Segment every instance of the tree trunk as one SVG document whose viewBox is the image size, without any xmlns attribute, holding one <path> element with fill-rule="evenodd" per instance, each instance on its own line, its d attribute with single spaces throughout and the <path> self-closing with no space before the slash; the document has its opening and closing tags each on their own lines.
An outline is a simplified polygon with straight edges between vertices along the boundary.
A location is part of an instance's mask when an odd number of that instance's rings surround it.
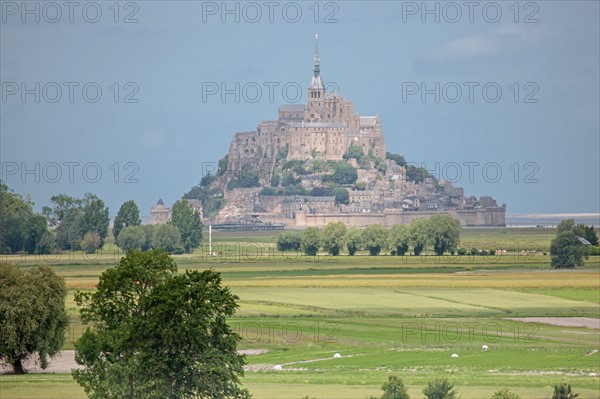
<svg viewBox="0 0 600 399">
<path fill-rule="evenodd" d="M 25 374 L 25 371 L 22 364 L 22 358 L 18 358 L 18 359 L 14 361 L 13 365 L 14 373 L 17 374 Z"/>
</svg>

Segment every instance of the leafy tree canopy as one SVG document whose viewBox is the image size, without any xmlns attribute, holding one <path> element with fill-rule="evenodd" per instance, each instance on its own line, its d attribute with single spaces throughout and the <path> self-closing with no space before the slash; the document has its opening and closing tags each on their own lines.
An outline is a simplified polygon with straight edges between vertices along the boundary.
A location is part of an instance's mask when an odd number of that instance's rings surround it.
<svg viewBox="0 0 600 399">
<path fill-rule="evenodd" d="M 318 229 L 313 227 L 309 227 L 303 232 L 301 240 L 301 247 L 304 253 L 309 256 L 316 256 L 318 252 L 320 246 L 321 240 L 321 234 Z"/>
<path fill-rule="evenodd" d="M 277 243 L 277 249 L 280 251 L 300 251 L 301 245 L 302 233 L 295 231 L 289 231 L 283 233 L 278 236 Z"/>
<path fill-rule="evenodd" d="M 584 262 L 583 260 L 587 253 L 585 246 L 581 243 L 575 233 L 571 230 L 560 232 L 557 236 L 551 243 L 550 249 L 551 259 L 551 266 L 554 268 L 573 268 L 576 266 L 583 266 Z"/>
<path fill-rule="evenodd" d="M 238 298 L 227 288 L 222 286 L 220 274 L 212 270 L 194 271 L 178 274 L 176 265 L 172 258 L 162 251 L 131 252 L 114 267 L 102 273 L 96 292 L 77 292 L 75 299 L 80 307 L 81 320 L 89 327 L 75 344 L 77 362 L 84 368 L 73 372 L 73 376 L 91 399 L 119 399 L 123 398 L 168 399 L 207 397 L 220 399 L 229 398 L 250 398 L 249 392 L 239 386 L 239 376 L 243 375 L 244 356 L 237 353 L 237 344 L 241 338 L 225 321 L 236 312 Z"/>
<path fill-rule="evenodd" d="M 57 276 L 49 266 L 40 266 L 23 271 L 15 266 L 0 263 L 0 360 L 12 365 L 15 372 L 19 374 L 24 373 L 22 362 L 27 358 L 34 355 L 38 357 L 42 368 L 46 368 L 48 364 L 48 358 L 58 354 L 63 344 L 65 330 L 68 324 L 68 317 L 65 307 L 65 301 L 67 290 L 63 279 Z"/>
<path fill-rule="evenodd" d="M 419 218 L 414 220 L 410 224 L 409 228 L 410 234 L 410 243 L 414 250 L 414 255 L 419 255 L 427 246 L 430 242 L 430 236 L 429 221 L 423 218 Z"/>
<path fill-rule="evenodd" d="M 201 219 L 201 215 L 185 200 L 181 199 L 174 204 L 172 208 L 172 217 L 170 223 L 174 226 L 178 228 L 181 239 L 181 243 L 187 253 L 191 253 L 193 249 L 199 246 L 202 238 L 202 231 L 204 227 Z"/>
<path fill-rule="evenodd" d="M 361 248 L 363 244 L 362 239 L 362 234 L 360 230 L 355 227 L 350 227 L 347 231 L 345 239 L 347 249 L 350 256 L 354 256 L 357 250 Z"/>
<path fill-rule="evenodd" d="M 116 217 L 115 218 L 113 228 L 113 236 L 117 239 L 119 234 L 123 228 L 130 226 L 137 226 L 141 224 L 141 220 L 139 216 L 139 208 L 136 203 L 132 200 L 128 200 L 122 204 Z"/>
<path fill-rule="evenodd" d="M 433 243 L 434 250 L 437 256 L 443 255 L 447 251 L 454 252 L 458 246 L 460 239 L 460 222 L 456 219 L 449 215 L 433 215 L 429 221 L 430 239 Z"/>
<path fill-rule="evenodd" d="M 396 224 L 390 230 L 390 235 L 389 240 L 390 246 L 396 249 L 396 255 L 400 256 L 404 256 L 408 251 L 410 240 L 410 233 L 408 225 Z"/>
<path fill-rule="evenodd" d="M 346 225 L 341 222 L 333 222 L 326 225 L 322 232 L 322 246 L 330 255 L 335 256 L 339 255 L 340 251 L 344 247 L 345 243 L 345 238 L 347 230 Z"/>
<path fill-rule="evenodd" d="M 362 232 L 362 242 L 365 247 L 370 253 L 370 255 L 375 256 L 379 254 L 381 250 L 387 247 L 388 233 L 384 226 L 378 224 L 374 224 L 366 227 Z"/>
</svg>

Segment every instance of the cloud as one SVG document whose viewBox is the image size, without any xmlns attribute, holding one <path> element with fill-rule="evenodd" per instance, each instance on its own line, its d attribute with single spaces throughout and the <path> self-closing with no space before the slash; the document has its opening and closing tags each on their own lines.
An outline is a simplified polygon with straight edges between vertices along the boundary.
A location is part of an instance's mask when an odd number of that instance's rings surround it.
<svg viewBox="0 0 600 399">
<path fill-rule="evenodd" d="M 536 47 L 542 44 L 548 38 L 548 33 L 537 25 L 531 25 L 527 26 L 514 24 L 512 25 L 503 25 L 490 32 L 480 33 L 461 37 L 450 41 L 442 45 L 431 50 L 429 55 L 434 58 L 441 57 L 458 57 L 456 58 L 496 55 Z"/>
<path fill-rule="evenodd" d="M 432 50 L 431 54 L 434 56 L 455 56 L 460 57 L 469 56 L 488 55 L 496 53 L 498 50 L 498 44 L 485 35 L 473 35 L 460 38 L 452 41 Z"/>
</svg>

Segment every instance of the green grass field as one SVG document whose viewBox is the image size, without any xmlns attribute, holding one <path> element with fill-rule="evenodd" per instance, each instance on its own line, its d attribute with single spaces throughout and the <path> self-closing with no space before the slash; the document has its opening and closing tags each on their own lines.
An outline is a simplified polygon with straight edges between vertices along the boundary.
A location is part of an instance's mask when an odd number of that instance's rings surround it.
<svg viewBox="0 0 600 399">
<path fill-rule="evenodd" d="M 243 349 L 268 349 L 267 353 L 247 357 L 248 367 L 243 383 L 258 398 L 364 398 L 381 394 L 380 387 L 390 373 L 401 375 L 414 398 L 422 398 L 421 389 L 429 379 L 445 376 L 456 384 L 461 398 L 490 398 L 497 389 L 509 388 L 524 398 L 550 398 L 554 383 L 569 382 L 581 398 L 600 398 L 600 329 L 569 327 L 509 320 L 516 317 L 583 317 L 600 318 L 600 266 L 598 257 L 587 259 L 585 267 L 574 270 L 551 270 L 547 250 L 555 231 L 544 229 L 464 229 L 461 234 L 464 247 L 507 249 L 507 254 L 486 257 L 380 256 L 329 257 L 322 254 L 314 258 L 278 253 L 274 250 L 275 232 L 218 233 L 213 236 L 215 256 L 209 256 L 206 248 L 199 249 L 194 254 L 175 257 L 180 269 L 214 269 L 222 272 L 224 281 L 240 298 L 240 309 L 231 324 L 244 338 L 239 347 Z M 94 289 L 99 274 L 118 260 L 114 246 L 109 243 L 102 256 L 92 261 L 81 254 L 68 254 L 49 262 L 60 275 L 64 276 L 70 289 L 67 304 L 72 323 L 67 333 L 66 349 L 73 349 L 73 341 L 82 333 L 73 296 L 76 289 Z M 85 398 L 84 392 L 68 374 L 33 374 L 24 376 L 0 375 L 0 398 Z M 29 268 L 37 259 L 15 257 L 5 259 Z M 282 365 L 283 371 L 272 370 L 274 365 Z M 490 347 L 486 352 L 481 349 L 484 344 Z"/>
</svg>

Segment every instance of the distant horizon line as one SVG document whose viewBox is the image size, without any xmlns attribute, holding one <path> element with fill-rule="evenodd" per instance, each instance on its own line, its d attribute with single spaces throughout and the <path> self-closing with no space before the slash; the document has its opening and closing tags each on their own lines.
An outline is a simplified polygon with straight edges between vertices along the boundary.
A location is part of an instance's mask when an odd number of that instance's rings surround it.
<svg viewBox="0 0 600 399">
<path fill-rule="evenodd" d="M 559 216 L 566 217 L 593 217 L 595 216 L 600 217 L 600 213 L 594 212 L 581 212 L 577 213 L 506 213 L 506 216 L 519 217 L 532 217 L 530 218 L 543 217 L 553 216 L 555 217 Z"/>
</svg>

